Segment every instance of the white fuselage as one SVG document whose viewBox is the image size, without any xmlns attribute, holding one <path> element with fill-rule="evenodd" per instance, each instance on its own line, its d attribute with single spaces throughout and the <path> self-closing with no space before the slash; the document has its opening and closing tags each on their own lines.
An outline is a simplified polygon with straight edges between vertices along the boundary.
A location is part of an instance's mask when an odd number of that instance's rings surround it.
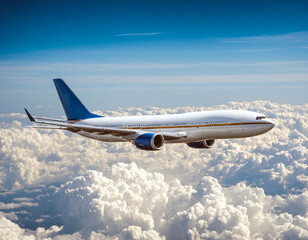
<svg viewBox="0 0 308 240">
<path fill-rule="evenodd" d="M 239 138 L 249 137 L 259 135 L 269 131 L 274 127 L 274 123 L 263 115 L 258 113 L 249 111 L 231 110 L 210 111 L 165 115 L 143 116 L 117 117 L 104 117 L 90 112 L 61 78 L 53 79 L 68 121 L 42 117 L 33 117 L 26 108 L 25 111 L 30 121 L 36 124 L 40 124 L 31 127 L 42 129 L 58 129 L 70 131 L 89 138 L 107 142 L 131 142 L 139 149 L 153 151 L 160 150 L 165 143 L 186 143 L 189 147 L 197 149 L 208 148 L 212 147 L 216 139 Z"/>
<path fill-rule="evenodd" d="M 186 138 L 166 140 L 166 143 L 185 143 L 198 141 L 208 139 L 216 139 L 239 138 L 255 136 L 266 132 L 270 130 L 274 127 L 274 123 L 263 115 L 255 112 L 235 110 L 221 110 L 219 111 L 208 111 L 166 115 L 142 116 L 118 117 L 110 117 L 92 118 L 78 121 L 78 124 L 82 124 L 108 128 L 133 129 L 138 131 L 158 133 L 175 132 L 183 132 L 187 133 Z M 104 134 L 95 132 L 79 131 L 77 133 L 83 136 L 107 142 L 119 142 L 132 141 L 136 137 L 132 135 L 124 136 L 116 136 L 116 134 Z"/>
</svg>

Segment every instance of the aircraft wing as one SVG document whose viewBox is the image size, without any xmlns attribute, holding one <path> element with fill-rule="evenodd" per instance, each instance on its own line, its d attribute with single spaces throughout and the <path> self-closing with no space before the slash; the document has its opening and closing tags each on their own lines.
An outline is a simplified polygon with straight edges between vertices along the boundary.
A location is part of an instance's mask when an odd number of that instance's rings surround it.
<svg viewBox="0 0 308 240">
<path fill-rule="evenodd" d="M 66 122 L 61 120 L 48 118 L 40 118 L 34 117 L 25 109 L 26 112 L 30 120 L 30 121 L 43 125 L 35 126 L 30 126 L 34 128 L 47 129 L 58 129 L 67 130 L 73 132 L 77 132 L 81 131 L 93 133 L 96 133 L 100 135 L 109 134 L 116 136 L 125 136 L 131 134 L 136 134 L 140 135 L 147 132 L 145 132 L 137 129 L 113 128 L 100 127 L 98 126 L 81 124 L 71 123 Z M 178 139 L 187 137 L 187 133 L 183 132 L 157 132 L 164 136 L 166 140 Z"/>
<path fill-rule="evenodd" d="M 66 127 L 56 126 L 48 126 L 38 125 L 36 126 L 26 126 L 29 128 L 45 129 L 52 129 L 50 130 L 57 129 L 67 130 L 67 129 Z"/>
<path fill-rule="evenodd" d="M 97 132 L 100 134 L 113 134 L 119 136 L 123 135 L 122 136 L 138 132 L 134 130 L 115 128 L 109 128 L 101 127 L 90 125 L 79 124 L 73 123 L 69 123 L 61 120 L 48 118 L 34 117 L 25 109 L 26 113 L 30 120 L 31 121 L 40 124 L 44 124 L 40 126 L 33 126 L 34 128 L 51 129 L 61 129 L 68 130 L 74 132 L 84 131 L 89 132 Z M 49 125 L 45 127 L 44 125 Z"/>
</svg>

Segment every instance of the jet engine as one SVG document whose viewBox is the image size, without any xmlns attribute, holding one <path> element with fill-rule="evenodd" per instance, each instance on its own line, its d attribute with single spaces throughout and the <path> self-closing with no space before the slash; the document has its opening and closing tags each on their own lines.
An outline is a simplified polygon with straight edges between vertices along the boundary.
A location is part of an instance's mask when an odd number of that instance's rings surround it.
<svg viewBox="0 0 308 240">
<path fill-rule="evenodd" d="M 201 149 L 199 148 L 211 148 L 214 144 L 215 143 L 215 139 L 208 139 L 210 140 L 206 140 L 195 142 L 191 142 L 186 144 L 190 147 L 193 148 Z"/>
<path fill-rule="evenodd" d="M 146 133 L 141 135 L 136 138 L 134 144 L 135 144 L 137 148 L 144 150 L 160 150 L 164 144 L 164 137 L 160 134 L 150 133 Z"/>
</svg>

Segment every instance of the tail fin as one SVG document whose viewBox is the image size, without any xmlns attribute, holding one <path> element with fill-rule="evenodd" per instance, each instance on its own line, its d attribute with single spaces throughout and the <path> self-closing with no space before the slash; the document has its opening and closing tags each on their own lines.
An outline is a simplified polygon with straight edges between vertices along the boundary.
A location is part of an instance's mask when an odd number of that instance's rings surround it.
<svg viewBox="0 0 308 240">
<path fill-rule="evenodd" d="M 83 119 L 92 118 L 103 117 L 98 115 L 90 113 L 78 98 L 66 84 L 62 79 L 53 79 L 55 85 L 60 99 L 62 104 L 68 120 L 79 120 Z"/>
</svg>

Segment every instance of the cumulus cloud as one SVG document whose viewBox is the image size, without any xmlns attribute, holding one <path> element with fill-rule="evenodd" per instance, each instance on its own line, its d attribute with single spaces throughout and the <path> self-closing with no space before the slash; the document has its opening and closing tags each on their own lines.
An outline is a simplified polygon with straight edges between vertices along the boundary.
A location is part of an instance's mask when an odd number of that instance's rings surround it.
<svg viewBox="0 0 308 240">
<path fill-rule="evenodd" d="M 179 113 L 204 110 L 229 109 L 251 110 L 263 113 L 275 121 L 276 127 L 268 133 L 256 137 L 244 139 L 217 140 L 212 149 L 200 150 L 192 149 L 183 144 L 165 145 L 160 152 L 149 152 L 140 150 L 128 143 L 104 143 L 61 131 L 29 129 L 24 127 L 25 116 L 21 114 L 10 114 L 0 115 L 0 188 L 3 192 L 0 204 L 4 213 L 1 218 L 5 223 L 21 229 L 15 232 L 21 235 L 43 236 L 58 239 L 79 239 L 83 238 L 100 239 L 202 239 L 207 238 L 224 239 L 286 239 L 307 238 L 308 222 L 308 194 L 307 190 L 308 180 L 307 168 L 308 164 L 308 105 L 277 104 L 263 101 L 236 103 L 205 108 L 201 107 L 187 107 L 172 109 L 163 109 L 154 107 L 119 109 L 113 111 L 103 112 L 103 116 L 120 116 Z M 23 229 L 11 221 L 24 225 L 21 207 L 27 207 L 27 212 L 38 215 L 32 220 L 37 224 L 30 229 Z M 37 209 L 45 202 L 56 202 L 57 210 L 56 215 L 42 216 Z M 63 184 L 56 193 L 50 191 L 41 199 L 30 191 L 37 191 L 32 187 L 43 188 L 48 184 L 54 185 Z M 11 201 L 7 200 L 7 193 L 10 193 Z M 21 190 L 28 193 L 21 196 Z M 49 230 L 53 225 L 56 230 Z"/>
<path fill-rule="evenodd" d="M 225 188 L 220 185 L 217 179 L 209 176 L 203 177 L 196 187 L 181 184 L 177 178 L 167 184 L 162 174 L 156 173 L 151 173 L 137 167 L 135 163 L 126 164 L 118 163 L 107 169 L 105 173 L 94 171 L 88 171 L 86 175 L 78 177 L 61 186 L 58 192 L 64 219 L 64 230 L 68 233 L 79 231 L 85 239 L 99 231 L 101 236 L 124 239 L 152 239 L 252 239 L 291 238 L 308 238 L 307 213 L 307 191 L 295 197 L 284 198 L 265 195 L 263 189 L 250 187 L 243 183 Z M 295 209 L 299 204 L 303 209 L 299 211 Z"/>
<path fill-rule="evenodd" d="M 70 239 L 68 238 L 64 238 L 67 236 L 63 235 L 55 236 L 62 228 L 61 227 L 53 226 L 49 229 L 39 228 L 35 231 L 31 231 L 20 227 L 5 217 L 3 213 L 0 212 L 0 239 L 3 240 L 8 240 L 6 239 L 15 240 L 50 240 L 51 238 L 56 239 Z M 80 234 L 75 234 L 68 237 L 75 237 L 71 239 L 78 239 L 76 236 Z"/>
<path fill-rule="evenodd" d="M 160 224 L 159 221 L 162 217 L 166 203 L 168 200 L 166 194 L 168 187 L 162 174 L 154 173 L 148 173 L 144 170 L 138 169 L 135 163 L 128 165 L 121 163 L 113 167 L 107 173 L 108 177 L 103 176 L 102 172 L 89 171 L 87 176 L 78 177 L 73 181 L 67 183 L 60 188 L 60 201 L 67 204 L 63 205 L 65 220 L 64 218 L 65 227 L 74 232 L 76 227 L 87 230 L 87 228 L 94 229 L 102 229 L 113 235 L 120 233 L 125 228 L 131 226 L 139 226 L 145 231 L 153 231 L 155 224 Z M 74 214 L 85 216 L 81 219 Z M 78 219 L 78 222 L 72 222 L 71 219 Z M 145 235 L 151 235 L 150 232 Z M 129 232 L 128 228 L 125 233 Z"/>
<path fill-rule="evenodd" d="M 32 236 L 25 236 L 25 230 L 20 228 L 18 225 L 12 222 L 6 218 L 4 216 L 0 215 L 0 239 L 10 239 L 14 240 L 21 239 L 30 240 L 36 239 Z"/>
</svg>

